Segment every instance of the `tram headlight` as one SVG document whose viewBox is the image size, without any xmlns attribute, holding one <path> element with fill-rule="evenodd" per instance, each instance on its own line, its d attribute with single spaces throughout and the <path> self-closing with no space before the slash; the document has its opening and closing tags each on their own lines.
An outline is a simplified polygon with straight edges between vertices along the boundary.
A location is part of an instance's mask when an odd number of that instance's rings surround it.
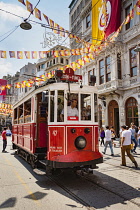
<svg viewBox="0 0 140 210">
<path fill-rule="evenodd" d="M 74 129 L 73 127 L 71 130 L 71 133 L 75 133 L 76 131 L 75 127 Z"/>
<path fill-rule="evenodd" d="M 85 128 L 84 131 L 86 134 L 90 133 L 90 128 Z"/>
<path fill-rule="evenodd" d="M 84 149 L 85 148 L 87 143 L 86 139 L 82 136 L 78 136 L 75 140 L 75 147 L 80 150 L 80 149 Z"/>
</svg>

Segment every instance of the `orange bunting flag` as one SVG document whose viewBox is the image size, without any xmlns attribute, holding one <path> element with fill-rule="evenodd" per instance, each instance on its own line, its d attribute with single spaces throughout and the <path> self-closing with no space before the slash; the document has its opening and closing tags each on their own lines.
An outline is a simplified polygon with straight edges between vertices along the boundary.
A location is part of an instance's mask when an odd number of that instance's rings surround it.
<svg viewBox="0 0 140 210">
<path fill-rule="evenodd" d="M 7 89 L 10 89 L 12 85 L 8 84 L 6 86 Z"/>
<path fill-rule="evenodd" d="M 23 59 L 23 52 L 21 51 L 17 51 L 17 58 L 19 59 Z"/>
<path fill-rule="evenodd" d="M 6 51 L 0 51 L 0 57 L 3 58 L 7 58 L 6 53 Z"/>
<path fill-rule="evenodd" d="M 61 36 L 65 37 L 65 33 L 64 28 L 63 29 L 60 25 L 59 29 L 60 31 L 59 35 L 60 33 L 60 37 Z"/>
<path fill-rule="evenodd" d="M 18 82 L 17 84 L 16 82 L 15 88 L 20 88 L 21 86 L 22 85 Z"/>
<path fill-rule="evenodd" d="M 24 51 L 26 59 L 30 59 L 30 52 L 28 51 Z"/>
<path fill-rule="evenodd" d="M 50 19 L 50 26 L 53 30 L 54 28 L 54 21 Z"/>
<path fill-rule="evenodd" d="M 39 56 L 40 60 L 42 58 L 44 58 L 44 52 L 43 51 L 39 51 Z"/>
<path fill-rule="evenodd" d="M 9 54 L 10 58 L 15 58 L 15 51 L 9 51 Z"/>
<path fill-rule="evenodd" d="M 37 59 L 37 52 L 35 51 L 30 52 L 32 53 L 32 59 Z"/>
<path fill-rule="evenodd" d="M 33 6 L 30 2 L 26 0 L 26 6 L 27 10 L 33 14 Z"/>
<path fill-rule="evenodd" d="M 59 27 L 60 26 L 56 23 L 54 23 L 54 28 L 53 32 L 57 34 L 60 34 Z"/>
<path fill-rule="evenodd" d="M 25 4 L 24 0 L 17 0 L 24 5 L 25 5 Z"/>
<path fill-rule="evenodd" d="M 43 15 L 48 24 L 49 26 L 50 24 L 49 20 L 48 15 L 47 17 L 44 13 Z"/>
<path fill-rule="evenodd" d="M 41 20 L 42 20 L 41 17 L 41 11 L 39 9 L 35 8 L 34 11 L 36 19 L 37 18 Z"/>
</svg>

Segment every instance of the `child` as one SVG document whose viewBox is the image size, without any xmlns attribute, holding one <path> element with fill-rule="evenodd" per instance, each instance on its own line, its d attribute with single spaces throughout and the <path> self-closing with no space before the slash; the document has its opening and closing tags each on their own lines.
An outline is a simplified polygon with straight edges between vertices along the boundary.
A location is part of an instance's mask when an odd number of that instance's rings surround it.
<svg viewBox="0 0 140 210">
<path fill-rule="evenodd" d="M 6 132 L 7 128 L 5 127 L 2 133 L 3 145 L 3 150 L 2 151 L 3 153 L 7 151 L 5 151 L 7 145 L 7 141 Z"/>
</svg>

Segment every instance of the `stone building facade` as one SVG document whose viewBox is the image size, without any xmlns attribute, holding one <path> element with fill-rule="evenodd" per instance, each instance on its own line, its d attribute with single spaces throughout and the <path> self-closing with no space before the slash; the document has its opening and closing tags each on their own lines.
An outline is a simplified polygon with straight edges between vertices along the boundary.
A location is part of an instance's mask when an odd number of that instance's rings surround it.
<svg viewBox="0 0 140 210">
<path fill-rule="evenodd" d="M 130 123 L 133 122 L 138 126 L 140 125 L 140 52 L 136 48 L 140 49 L 140 17 L 134 13 L 134 17 L 128 24 L 124 25 L 119 35 L 116 39 L 114 43 L 110 43 L 95 59 L 85 66 L 79 71 L 83 76 L 83 83 L 90 85 L 90 75 L 96 75 L 96 86 L 98 90 L 98 113 L 99 113 L 98 117 L 99 125 L 102 126 L 108 125 L 114 127 L 117 133 L 119 133 L 120 126 L 124 124 L 130 126 Z M 78 7 L 80 4 L 86 6 L 81 7 L 80 16 L 81 14 L 81 32 L 80 32 L 85 40 L 88 41 L 86 38 L 89 37 L 89 41 L 93 41 L 92 40 L 91 33 L 92 21 L 91 17 L 92 13 L 92 10 L 90 10 L 92 2 L 91 0 L 73 0 L 69 6 L 70 10 L 70 29 L 72 32 L 73 26 L 72 21 L 78 11 Z M 134 6 L 138 0 L 122 0 L 121 17 L 121 23 L 129 13 Z M 78 33 L 78 28 L 75 27 L 73 32 Z M 90 23 L 87 21 L 90 20 Z"/>
</svg>

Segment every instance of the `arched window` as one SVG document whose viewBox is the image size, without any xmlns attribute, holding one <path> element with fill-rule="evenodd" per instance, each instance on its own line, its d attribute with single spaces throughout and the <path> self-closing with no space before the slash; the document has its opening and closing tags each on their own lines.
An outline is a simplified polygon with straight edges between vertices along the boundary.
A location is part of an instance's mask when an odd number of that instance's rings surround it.
<svg viewBox="0 0 140 210">
<path fill-rule="evenodd" d="M 130 98 L 126 101 L 126 125 L 129 126 L 130 126 L 131 122 L 134 122 L 135 125 L 138 126 L 138 104 L 136 99 L 132 97 Z"/>
</svg>

